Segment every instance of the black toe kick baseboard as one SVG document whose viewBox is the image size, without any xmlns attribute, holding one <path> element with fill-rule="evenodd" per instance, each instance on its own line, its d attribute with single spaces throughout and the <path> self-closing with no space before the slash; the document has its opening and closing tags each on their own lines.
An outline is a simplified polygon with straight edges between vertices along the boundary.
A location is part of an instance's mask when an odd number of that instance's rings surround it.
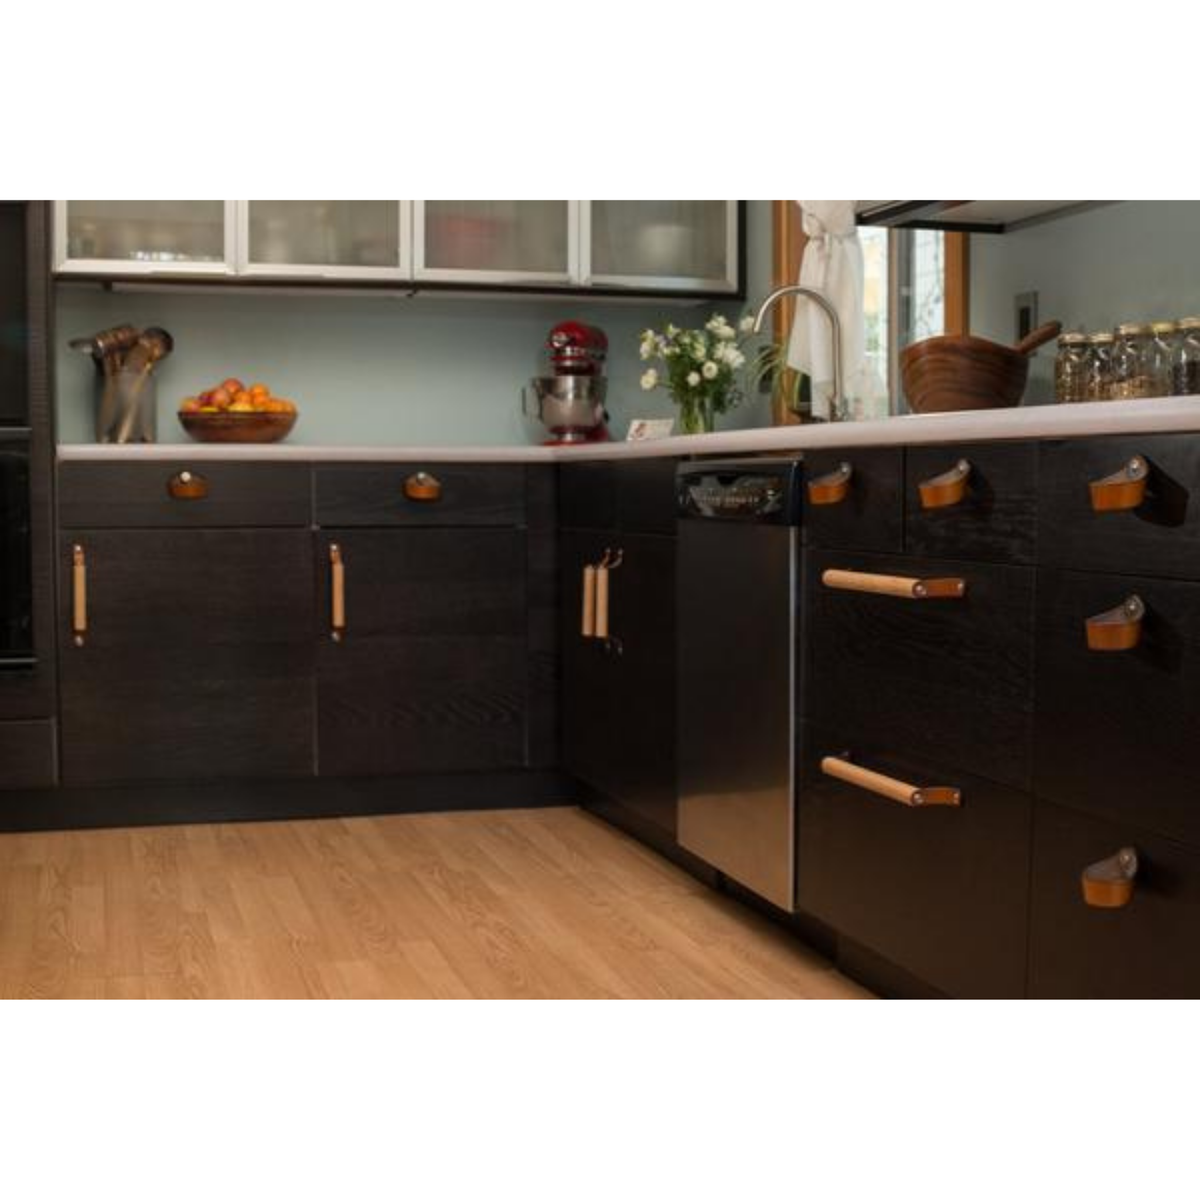
<svg viewBox="0 0 1200 1200">
<path fill-rule="evenodd" d="M 130 826 L 297 819 L 554 806 L 577 803 L 576 788 L 566 775 L 551 771 L 508 771 L 356 778 L 144 784 L 117 786 L 0 791 L 0 833 Z"/>
</svg>

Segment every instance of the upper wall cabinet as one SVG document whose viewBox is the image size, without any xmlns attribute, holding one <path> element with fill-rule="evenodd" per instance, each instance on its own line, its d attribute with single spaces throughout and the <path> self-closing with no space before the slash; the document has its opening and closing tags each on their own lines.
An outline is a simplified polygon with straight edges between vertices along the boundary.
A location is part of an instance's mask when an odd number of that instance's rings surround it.
<svg viewBox="0 0 1200 1200">
<path fill-rule="evenodd" d="M 296 278 L 350 280 L 410 278 L 410 205 L 394 200 L 351 201 L 337 200 L 253 200 L 237 202 L 239 261 L 239 274 L 271 278 Z"/>
<path fill-rule="evenodd" d="M 578 281 L 578 203 L 562 200 L 513 201 L 426 200 L 414 202 L 415 278 L 421 280 L 526 286 L 540 283 L 567 287 Z"/>
<path fill-rule="evenodd" d="M 131 276 L 228 276 L 236 272 L 235 202 L 218 200 L 176 201 L 120 201 L 76 200 L 55 202 L 55 267 L 58 272 Z"/>
<path fill-rule="evenodd" d="M 738 205 L 736 201 L 705 200 L 604 201 L 583 201 L 581 238 L 583 281 L 587 286 L 713 292 L 737 292 L 739 282 L 739 250 Z"/>
<path fill-rule="evenodd" d="M 184 281 L 219 276 L 242 280 L 380 285 L 414 283 L 420 288 L 562 291 L 588 293 L 707 296 L 738 295 L 743 285 L 741 211 L 739 201 L 446 201 L 61 201 L 55 202 L 55 271 L 60 275 L 109 279 L 153 277 Z"/>
</svg>

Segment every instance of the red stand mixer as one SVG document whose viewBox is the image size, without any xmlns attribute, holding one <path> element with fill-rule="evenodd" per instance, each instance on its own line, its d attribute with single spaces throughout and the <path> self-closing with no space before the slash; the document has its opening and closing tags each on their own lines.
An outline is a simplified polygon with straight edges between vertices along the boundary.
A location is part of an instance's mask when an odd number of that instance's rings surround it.
<svg viewBox="0 0 1200 1200">
<path fill-rule="evenodd" d="M 551 434 L 544 445 L 567 445 L 608 440 L 607 415 L 604 405 L 607 381 L 603 374 L 608 347 L 607 337 L 600 328 L 569 319 L 554 326 L 548 334 L 545 347 L 551 373 L 534 377 L 530 384 L 536 401 L 536 414 Z M 523 400 L 524 411 L 529 415 L 528 393 L 526 389 Z"/>
</svg>

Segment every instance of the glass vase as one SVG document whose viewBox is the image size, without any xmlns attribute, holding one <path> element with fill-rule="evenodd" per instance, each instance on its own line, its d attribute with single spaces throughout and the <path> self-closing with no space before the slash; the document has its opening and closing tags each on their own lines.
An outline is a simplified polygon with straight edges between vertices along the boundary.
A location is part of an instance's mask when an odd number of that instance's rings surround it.
<svg viewBox="0 0 1200 1200">
<path fill-rule="evenodd" d="M 712 398 L 684 396 L 676 398 L 680 420 L 680 433 L 687 435 L 713 432 L 715 428 L 715 413 Z"/>
</svg>

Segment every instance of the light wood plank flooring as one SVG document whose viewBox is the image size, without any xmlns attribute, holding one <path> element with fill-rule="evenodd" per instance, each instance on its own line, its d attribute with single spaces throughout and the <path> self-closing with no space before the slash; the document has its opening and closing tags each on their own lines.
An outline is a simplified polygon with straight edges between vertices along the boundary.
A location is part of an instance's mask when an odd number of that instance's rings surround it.
<svg viewBox="0 0 1200 1200">
<path fill-rule="evenodd" d="M 866 994 L 811 951 L 756 914 L 708 889 L 626 836 L 576 808 L 0 835 L 0 997 L 647 997 L 858 997 Z"/>
</svg>

